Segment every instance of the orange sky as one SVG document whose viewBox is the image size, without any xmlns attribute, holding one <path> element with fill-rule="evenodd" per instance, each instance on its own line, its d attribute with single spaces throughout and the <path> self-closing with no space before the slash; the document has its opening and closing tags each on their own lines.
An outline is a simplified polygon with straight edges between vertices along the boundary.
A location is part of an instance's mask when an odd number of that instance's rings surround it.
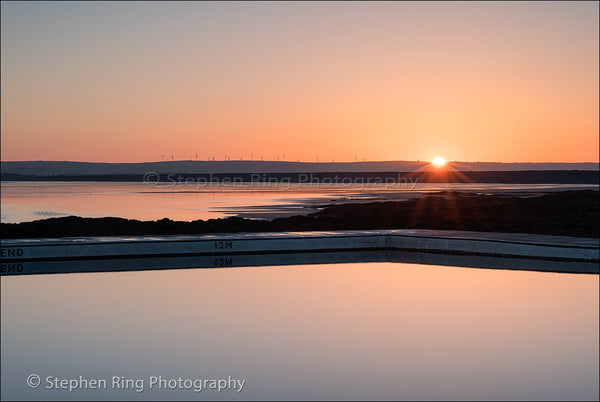
<svg viewBox="0 0 600 402">
<path fill-rule="evenodd" d="M 174 159 L 242 158 L 314 161 L 393 160 L 429 160 L 440 154 L 449 160 L 519 162 L 599 162 L 598 2 L 318 2 L 164 3 L 160 2 L 80 3 L 2 2 L 1 156 L 3 160 L 65 160 L 117 162 L 154 161 L 174 155 Z"/>
</svg>

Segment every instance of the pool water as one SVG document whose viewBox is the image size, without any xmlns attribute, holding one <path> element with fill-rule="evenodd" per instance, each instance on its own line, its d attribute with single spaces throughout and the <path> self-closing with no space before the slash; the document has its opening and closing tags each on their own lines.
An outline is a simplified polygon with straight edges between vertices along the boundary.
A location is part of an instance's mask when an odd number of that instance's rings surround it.
<svg viewBox="0 0 600 402">
<path fill-rule="evenodd" d="M 598 399 L 599 355 L 598 275 L 535 272 L 382 262 L 330 264 L 15 276 L 1 278 L 1 353 L 2 399 L 53 400 L 148 400 L 249 400 L 332 399 L 591 400 Z M 227 388 L 211 389 L 211 380 L 229 381 Z M 107 386 L 92 389 L 92 380 L 105 380 Z M 75 388 L 61 387 L 61 380 L 68 380 Z"/>
</svg>

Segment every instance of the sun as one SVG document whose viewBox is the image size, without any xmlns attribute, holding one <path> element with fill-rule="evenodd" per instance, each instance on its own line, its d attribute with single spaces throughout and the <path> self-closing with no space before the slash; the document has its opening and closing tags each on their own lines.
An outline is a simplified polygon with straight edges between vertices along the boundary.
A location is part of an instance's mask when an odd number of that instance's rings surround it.
<svg viewBox="0 0 600 402">
<path fill-rule="evenodd" d="M 440 156 L 433 158 L 432 164 L 437 167 L 442 167 L 446 164 L 446 160 L 442 157 Z"/>
</svg>

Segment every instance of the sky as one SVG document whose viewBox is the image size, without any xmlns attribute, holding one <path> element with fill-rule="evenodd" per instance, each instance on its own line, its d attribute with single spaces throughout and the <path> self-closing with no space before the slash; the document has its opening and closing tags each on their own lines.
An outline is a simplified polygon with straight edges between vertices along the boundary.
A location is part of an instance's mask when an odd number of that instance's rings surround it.
<svg viewBox="0 0 600 402">
<path fill-rule="evenodd" d="M 536 162 L 599 162 L 599 2 L 142 2 L 1 2 L 1 156 L 2 160 L 60 160 L 106 162 L 139 162 L 166 159 L 252 159 L 301 161 L 430 160 L 439 155 L 453 161 Z"/>
</svg>

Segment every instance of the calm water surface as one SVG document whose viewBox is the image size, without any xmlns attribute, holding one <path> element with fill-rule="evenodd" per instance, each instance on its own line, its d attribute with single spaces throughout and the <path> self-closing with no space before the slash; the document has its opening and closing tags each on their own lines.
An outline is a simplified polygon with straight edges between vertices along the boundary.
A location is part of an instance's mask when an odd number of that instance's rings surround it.
<svg viewBox="0 0 600 402">
<path fill-rule="evenodd" d="M 210 269 L 190 269 L 138 272 L 38 275 L 1 278 L 1 399 L 62 400 L 105 399 L 340 399 L 589 400 L 598 399 L 599 353 L 598 275 L 566 274 L 464 268 L 392 263 L 343 264 Z M 231 390 L 149 389 L 150 376 L 179 379 L 235 378 L 247 380 L 241 392 Z M 64 379 L 108 379 L 108 389 L 68 390 L 46 389 L 48 375 Z M 112 389 L 111 376 L 144 380 L 144 390 Z M 37 373 L 43 380 L 38 388 L 27 387 L 26 378 Z"/>
<path fill-rule="evenodd" d="M 72 215 L 87 217 L 104 217 L 108 216 L 144 220 L 170 219 L 188 221 L 199 219 L 219 218 L 236 215 L 251 218 L 265 218 L 314 212 L 314 207 L 332 202 L 391 199 L 401 200 L 418 197 L 431 191 L 448 190 L 487 192 L 506 192 L 522 194 L 534 194 L 547 191 L 570 189 L 598 189 L 598 185 L 557 185 L 547 184 L 515 185 L 468 183 L 400 185 L 350 185 L 346 186 L 324 185 L 273 184 L 247 183 L 243 185 L 216 185 L 204 186 L 163 183 L 156 185 L 141 183 L 111 182 L 3 182 L 1 188 L 2 222 L 9 223 Z"/>
</svg>

